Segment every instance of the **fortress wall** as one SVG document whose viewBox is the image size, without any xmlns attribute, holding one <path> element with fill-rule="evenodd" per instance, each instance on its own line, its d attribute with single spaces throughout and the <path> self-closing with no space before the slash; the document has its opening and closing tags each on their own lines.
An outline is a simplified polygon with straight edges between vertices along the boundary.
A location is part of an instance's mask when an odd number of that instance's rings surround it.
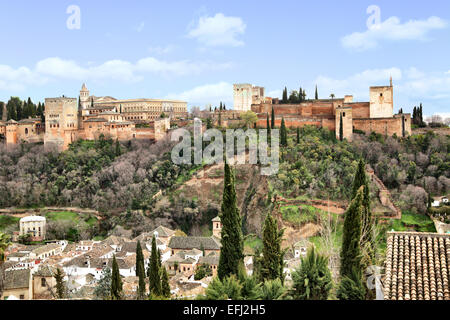
<svg viewBox="0 0 450 320">
<path fill-rule="evenodd" d="M 361 103 L 356 103 L 346 104 L 343 106 L 348 106 L 352 108 L 352 113 L 353 119 L 360 118 L 370 118 L 370 103 L 368 102 L 359 102 Z"/>
<path fill-rule="evenodd" d="M 363 119 L 353 119 L 353 128 L 364 132 L 368 134 L 374 132 L 385 135 L 389 136 L 393 136 L 395 134 L 400 137 L 402 137 L 403 131 L 403 126 L 402 122 L 405 122 L 405 127 L 404 125 L 406 135 L 411 135 L 412 132 L 411 127 L 411 115 L 407 114 L 402 115 L 395 115 L 394 118 Z"/>
</svg>

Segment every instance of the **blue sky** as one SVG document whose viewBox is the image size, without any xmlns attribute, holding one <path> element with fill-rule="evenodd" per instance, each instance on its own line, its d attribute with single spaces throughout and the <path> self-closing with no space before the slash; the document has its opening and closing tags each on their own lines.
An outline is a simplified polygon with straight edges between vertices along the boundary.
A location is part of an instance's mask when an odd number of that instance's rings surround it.
<svg viewBox="0 0 450 320">
<path fill-rule="evenodd" d="M 45 97 L 65 95 L 76 97 L 84 81 L 93 95 L 109 95 L 119 98 L 175 98 L 187 100 L 190 105 L 218 104 L 221 100 L 232 106 L 232 83 L 250 83 L 266 87 L 266 95 L 279 96 L 284 86 L 297 90 L 301 85 L 311 97 L 317 83 L 321 99 L 333 93 L 338 96 L 352 93 L 357 101 L 368 101 L 369 85 L 387 85 L 392 74 L 395 87 L 395 109 L 402 107 L 406 112 L 422 101 L 427 115 L 450 112 L 450 1 L 339 1 L 236 1 L 232 0 L 224 1 L 80 1 L 23 1 L 3 1 L 0 5 L 0 32 L 3 44 L 0 53 L 0 100 L 6 101 L 12 95 L 42 101 Z M 77 22 L 67 10 L 73 4 L 80 9 L 80 29 L 69 29 L 66 22 Z M 379 8 L 380 20 L 369 28 L 366 21 L 377 11 L 366 12 L 372 4 Z"/>
</svg>

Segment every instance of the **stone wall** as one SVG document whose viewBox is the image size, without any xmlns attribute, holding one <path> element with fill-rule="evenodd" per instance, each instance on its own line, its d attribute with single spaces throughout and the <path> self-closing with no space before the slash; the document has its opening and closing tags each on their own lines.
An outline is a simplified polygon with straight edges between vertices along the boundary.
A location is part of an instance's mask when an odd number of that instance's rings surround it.
<svg viewBox="0 0 450 320">
<path fill-rule="evenodd" d="M 411 118 L 410 114 L 400 114 L 395 116 L 391 118 L 367 119 L 353 119 L 353 128 L 364 132 L 368 134 L 375 132 L 383 135 L 392 136 L 395 134 L 399 137 L 403 137 L 403 121 L 404 125 L 405 136 L 411 135 L 412 132 L 411 127 Z"/>
</svg>

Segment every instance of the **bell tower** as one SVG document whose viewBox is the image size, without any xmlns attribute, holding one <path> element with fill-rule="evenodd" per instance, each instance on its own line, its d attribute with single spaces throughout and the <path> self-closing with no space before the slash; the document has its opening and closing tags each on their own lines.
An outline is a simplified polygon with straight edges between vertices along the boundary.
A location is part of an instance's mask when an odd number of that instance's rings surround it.
<svg viewBox="0 0 450 320">
<path fill-rule="evenodd" d="M 80 101 L 81 109 L 85 109 L 89 107 L 90 105 L 89 96 L 90 98 L 90 93 L 85 84 L 83 83 L 82 87 L 80 91 Z"/>
</svg>

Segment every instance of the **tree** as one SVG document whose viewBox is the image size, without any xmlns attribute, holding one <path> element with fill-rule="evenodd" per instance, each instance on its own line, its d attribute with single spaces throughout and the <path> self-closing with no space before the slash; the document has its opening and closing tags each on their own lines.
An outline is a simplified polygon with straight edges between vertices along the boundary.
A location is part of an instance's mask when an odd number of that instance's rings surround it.
<svg viewBox="0 0 450 320">
<path fill-rule="evenodd" d="M 342 141 L 343 141 L 343 118 L 342 113 L 340 113 L 340 117 L 339 132 L 339 140 Z"/>
<path fill-rule="evenodd" d="M 278 226 L 276 221 L 269 212 L 266 218 L 263 229 L 263 249 L 262 251 L 263 255 L 262 262 L 261 275 L 262 279 L 267 280 L 272 280 L 279 279 L 283 282 L 284 278 L 283 273 L 284 261 L 284 257 L 285 251 L 281 249 L 281 244 L 284 232 L 284 230 L 278 230 Z"/>
<path fill-rule="evenodd" d="M 261 291 L 260 298 L 263 300 L 282 300 L 286 294 L 287 291 L 282 282 L 278 277 L 277 279 L 265 281 L 261 287 Z"/>
<path fill-rule="evenodd" d="M 248 111 L 241 114 L 241 118 L 244 122 L 247 128 L 250 128 L 250 126 L 258 121 L 258 118 L 256 114 L 252 111 Z"/>
<path fill-rule="evenodd" d="M 167 271 L 165 267 L 163 267 L 162 270 L 162 277 L 161 290 L 162 296 L 166 298 L 170 298 L 171 294 L 170 290 L 169 279 Z"/>
<path fill-rule="evenodd" d="M 64 299 L 65 297 L 66 291 L 66 287 L 63 279 L 64 277 L 63 273 L 62 272 L 58 267 L 54 276 L 54 277 L 56 281 L 56 298 L 59 299 Z"/>
<path fill-rule="evenodd" d="M 231 275 L 226 277 L 221 280 L 217 277 L 214 278 L 206 290 L 206 296 L 207 300 L 229 300 L 227 299 L 236 300 L 242 300 L 242 284 L 238 280 L 235 275 Z"/>
<path fill-rule="evenodd" d="M 283 116 L 281 123 L 280 137 L 280 141 L 281 145 L 286 147 L 287 145 L 287 129 L 286 129 L 284 117 Z"/>
<path fill-rule="evenodd" d="M 337 291 L 337 298 L 340 300 L 365 300 L 366 290 L 362 281 L 361 280 L 361 271 L 357 271 L 355 267 L 350 275 L 344 276 L 341 281 Z"/>
<path fill-rule="evenodd" d="M 272 109 L 271 122 L 271 129 L 274 129 L 275 127 L 275 113 L 274 108 L 272 105 Z"/>
<path fill-rule="evenodd" d="M 4 270 L 5 252 L 11 243 L 10 242 L 10 236 L 6 234 L 0 232 L 0 296 L 2 295 L 3 291 Z"/>
<path fill-rule="evenodd" d="M 361 221 L 363 210 L 364 187 L 361 187 L 347 209 L 345 213 L 343 233 L 343 239 L 340 258 L 341 259 L 340 274 L 343 279 L 345 276 L 352 277 L 353 269 L 361 271 L 361 250 L 360 246 L 361 228 Z"/>
<path fill-rule="evenodd" d="M 119 139 L 116 139 L 115 148 L 115 156 L 117 157 L 121 155 L 122 153 L 119 141 L 117 140 Z"/>
<path fill-rule="evenodd" d="M 296 141 L 298 145 L 300 142 L 300 129 L 301 128 L 297 127 L 296 132 Z"/>
<path fill-rule="evenodd" d="M 315 91 L 315 100 L 318 100 L 319 99 L 318 92 L 318 88 L 316 84 Z"/>
<path fill-rule="evenodd" d="M 352 194 L 352 200 L 355 198 L 360 188 L 363 187 L 363 199 L 362 204 L 363 206 L 361 224 L 361 239 L 360 244 L 361 248 L 364 252 L 364 269 L 373 263 L 375 259 L 375 245 L 373 237 L 373 225 L 372 214 L 370 204 L 370 199 L 369 182 L 365 170 L 365 162 L 361 159 L 360 159 L 353 183 Z"/>
<path fill-rule="evenodd" d="M 211 118 L 207 118 L 206 123 L 206 128 L 208 129 L 212 129 L 213 127 L 212 121 Z"/>
<path fill-rule="evenodd" d="M 197 267 L 195 272 L 194 279 L 195 280 L 200 280 L 208 276 L 210 276 L 212 275 L 212 271 L 211 266 L 205 264 L 201 264 L 201 265 Z"/>
<path fill-rule="evenodd" d="M 138 292 L 138 299 L 143 299 L 145 295 L 146 291 L 145 276 L 145 271 L 144 258 L 141 246 L 140 241 L 138 240 L 136 248 L 136 277 L 137 275 L 139 279 Z"/>
<path fill-rule="evenodd" d="M 102 274 L 100 280 L 98 281 L 96 286 L 94 290 L 94 296 L 98 299 L 104 300 L 108 300 L 111 299 L 111 294 L 112 290 L 111 289 L 112 279 L 111 270 L 109 267 L 105 267 L 102 271 Z"/>
<path fill-rule="evenodd" d="M 229 165 L 225 162 L 224 169 L 225 173 L 224 180 L 224 184 L 223 199 L 221 209 L 220 217 L 222 225 L 221 238 L 221 242 L 222 246 L 220 254 L 218 270 L 218 277 L 222 279 L 233 274 L 238 275 L 239 268 L 243 263 L 243 245 L 242 224 L 240 215 L 237 204 L 234 175 Z"/>
<path fill-rule="evenodd" d="M 156 296 L 161 296 L 161 283 L 159 263 L 158 252 L 156 244 L 156 240 L 155 236 L 153 236 L 152 243 L 152 248 L 149 266 L 149 284 L 150 294 Z"/>
<path fill-rule="evenodd" d="M 115 255 L 113 256 L 112 269 L 111 290 L 111 298 L 114 300 L 121 300 L 122 296 L 122 281 L 119 270 Z"/>
<path fill-rule="evenodd" d="M 285 104 L 288 102 L 288 97 L 287 88 L 285 87 L 283 91 L 282 99 L 282 103 Z"/>
<path fill-rule="evenodd" d="M 266 122 L 268 122 L 266 124 L 267 130 L 270 130 L 271 127 L 270 126 L 269 113 L 267 113 L 267 118 Z"/>
<path fill-rule="evenodd" d="M 331 273 L 328 267 L 328 258 L 316 253 L 314 247 L 309 249 L 306 257 L 302 258 L 301 265 L 292 275 L 293 283 L 291 296 L 297 300 L 327 300 L 332 288 L 332 282 Z"/>
</svg>

